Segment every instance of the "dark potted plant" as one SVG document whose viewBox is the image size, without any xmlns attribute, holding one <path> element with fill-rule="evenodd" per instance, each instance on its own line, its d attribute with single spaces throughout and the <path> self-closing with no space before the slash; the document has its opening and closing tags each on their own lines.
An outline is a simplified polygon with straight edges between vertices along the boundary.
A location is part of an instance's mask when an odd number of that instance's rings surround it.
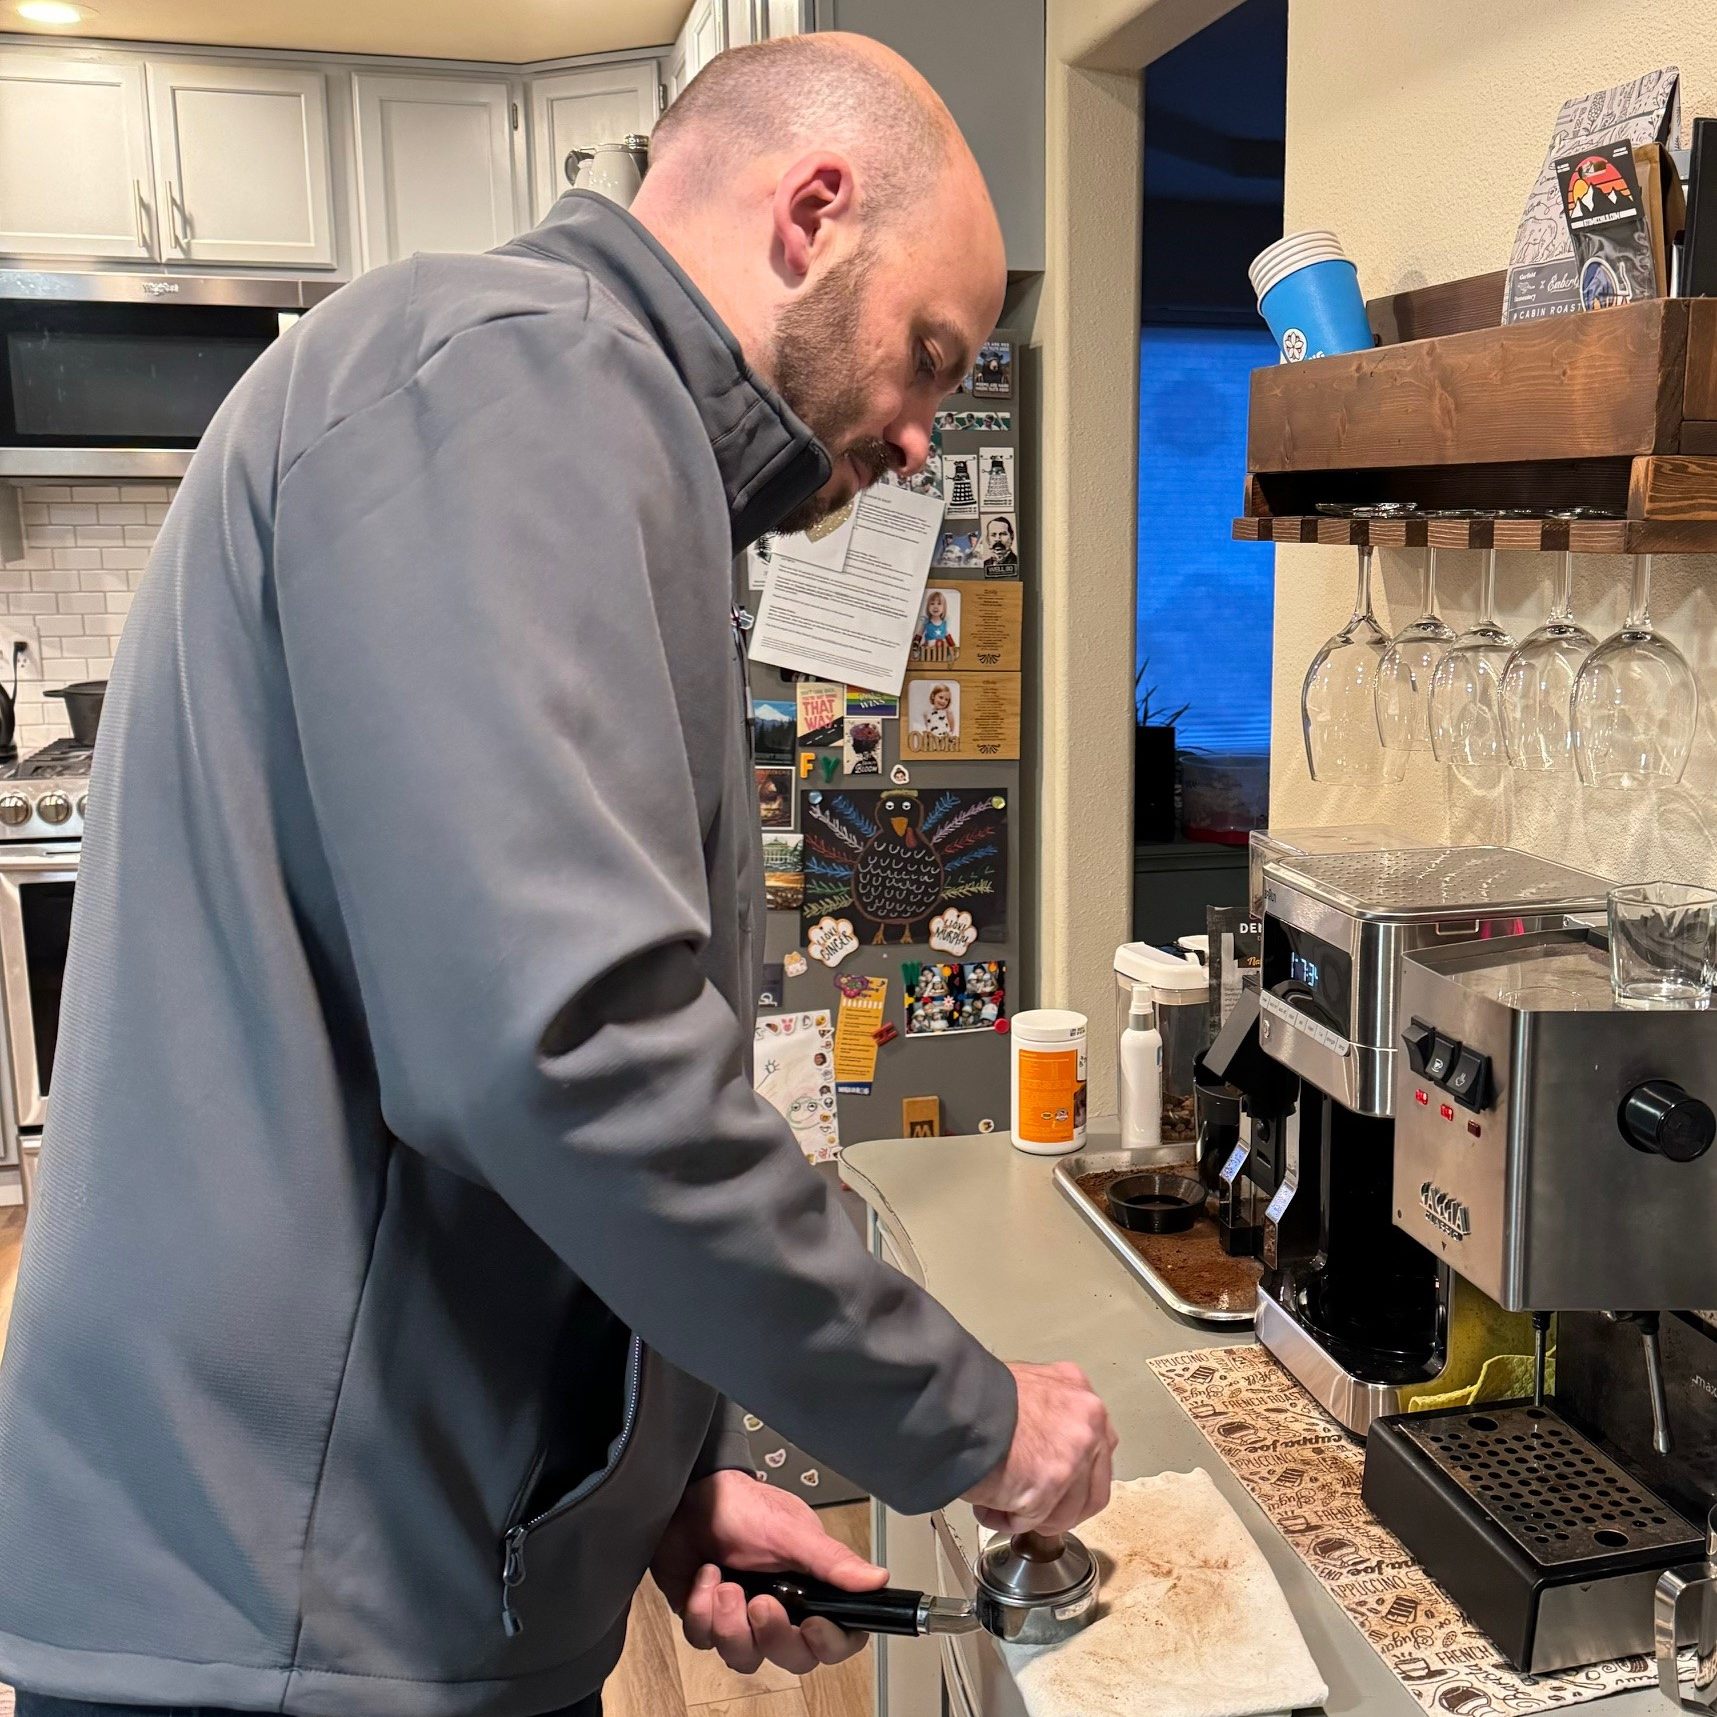
<svg viewBox="0 0 1717 1717">
<path fill-rule="evenodd" d="M 1148 660 L 1140 662 L 1135 678 L 1134 828 L 1136 842 L 1154 844 L 1172 842 L 1177 834 L 1176 785 L 1176 723 L 1190 706 L 1185 703 L 1165 712 L 1157 706 L 1157 688 L 1146 683 Z"/>
</svg>

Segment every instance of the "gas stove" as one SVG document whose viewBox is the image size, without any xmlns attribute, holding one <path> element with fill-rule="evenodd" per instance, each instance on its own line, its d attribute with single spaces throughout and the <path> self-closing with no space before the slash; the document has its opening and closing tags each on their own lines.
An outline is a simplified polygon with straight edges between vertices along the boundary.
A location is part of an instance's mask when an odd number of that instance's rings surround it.
<svg viewBox="0 0 1717 1717">
<path fill-rule="evenodd" d="M 25 758 L 0 764 L 0 842 L 65 841 L 81 838 L 93 749 L 63 737 Z"/>
</svg>

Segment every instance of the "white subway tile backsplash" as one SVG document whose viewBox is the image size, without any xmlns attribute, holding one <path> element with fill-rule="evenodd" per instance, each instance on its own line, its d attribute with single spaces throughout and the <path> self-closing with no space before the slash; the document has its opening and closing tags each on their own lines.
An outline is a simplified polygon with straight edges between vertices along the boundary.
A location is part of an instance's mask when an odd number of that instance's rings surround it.
<svg viewBox="0 0 1717 1717">
<path fill-rule="evenodd" d="M 105 678 L 111 671 L 114 651 L 159 528 L 178 486 L 171 484 L 29 484 L 23 490 L 24 556 L 0 569 L 0 620 L 10 618 L 12 631 L 30 643 L 30 653 L 21 665 L 18 702 L 18 742 L 26 752 L 69 732 L 64 704 L 45 697 L 45 690 L 80 680 Z"/>
</svg>

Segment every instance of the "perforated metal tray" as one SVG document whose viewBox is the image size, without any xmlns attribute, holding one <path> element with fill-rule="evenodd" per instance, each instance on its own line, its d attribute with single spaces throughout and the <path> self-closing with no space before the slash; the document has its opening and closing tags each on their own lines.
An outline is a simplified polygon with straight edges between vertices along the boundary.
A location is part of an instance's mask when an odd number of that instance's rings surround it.
<svg viewBox="0 0 1717 1717">
<path fill-rule="evenodd" d="M 1609 1458 L 1551 1408 L 1517 1403 L 1481 1407 L 1470 1413 L 1400 1421 L 1402 1432 L 1532 1559 L 1546 1568 L 1611 1558 L 1622 1552 L 1660 1550 L 1698 1540 L 1692 1525 Z"/>
<path fill-rule="evenodd" d="M 1447 847 L 1375 852 L 1345 852 L 1279 859 L 1265 872 L 1306 895 L 1361 918 L 1399 920 L 1477 917 L 1498 906 L 1532 908 L 1537 912 L 1590 912 L 1604 907 L 1610 885 L 1605 879 L 1505 847 Z"/>
</svg>

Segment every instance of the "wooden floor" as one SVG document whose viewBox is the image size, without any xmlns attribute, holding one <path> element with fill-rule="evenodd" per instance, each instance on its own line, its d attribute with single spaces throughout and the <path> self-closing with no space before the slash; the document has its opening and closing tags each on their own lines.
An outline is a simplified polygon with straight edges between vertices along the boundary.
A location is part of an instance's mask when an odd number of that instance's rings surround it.
<svg viewBox="0 0 1717 1717">
<path fill-rule="evenodd" d="M 802 1680 L 771 1667 L 752 1677 L 741 1677 L 728 1670 L 714 1654 L 690 1650 L 676 1621 L 652 1583 L 646 1583 L 634 1603 L 626 1654 L 605 1691 L 605 1717 L 819 1717 L 873 1717 L 871 1647 L 843 1665 L 822 1669 Z M 23 1231 L 23 1212 L 15 1208 L 0 1211 L 0 1347 L 10 1318 Z M 864 1555 L 869 1555 L 868 1507 L 863 1503 L 821 1511 L 826 1529 Z M 13 1703 L 10 1690 L 0 1687 L 0 1717 L 10 1717 Z"/>
</svg>

